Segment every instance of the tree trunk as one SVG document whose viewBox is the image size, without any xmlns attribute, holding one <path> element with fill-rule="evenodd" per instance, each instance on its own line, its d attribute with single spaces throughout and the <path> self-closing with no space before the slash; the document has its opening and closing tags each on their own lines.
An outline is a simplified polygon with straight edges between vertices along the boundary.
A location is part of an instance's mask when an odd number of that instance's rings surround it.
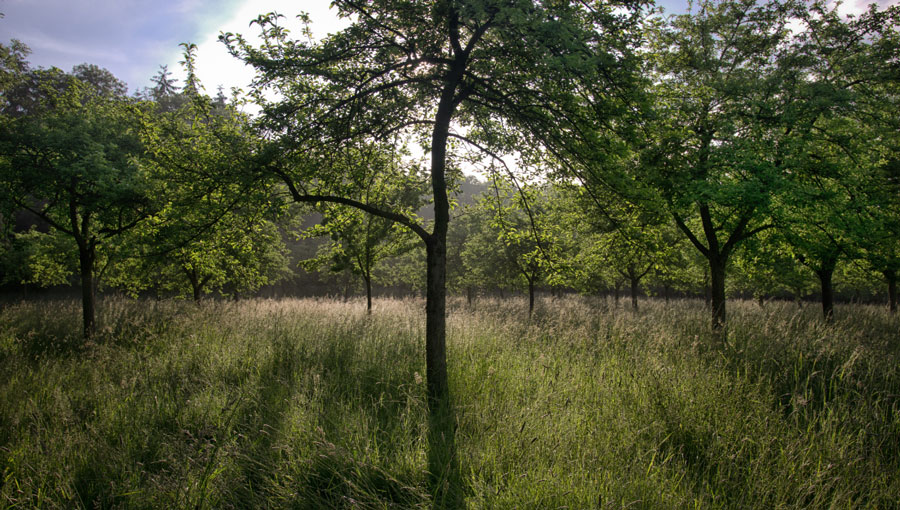
<svg viewBox="0 0 900 510">
<path fill-rule="evenodd" d="M 446 295 L 447 233 L 450 219 L 446 175 L 447 143 L 452 119 L 457 103 L 456 90 L 462 81 L 468 55 L 458 55 L 448 71 L 435 116 L 431 140 L 431 179 L 434 215 L 433 232 L 426 240 L 427 261 L 426 298 L 426 368 L 429 404 L 429 408 L 433 414 L 443 405 L 449 405 L 449 389 L 446 362 Z"/>
<path fill-rule="evenodd" d="M 366 307 L 367 314 L 371 314 L 372 308 L 372 292 L 371 279 L 371 275 L 364 274 L 363 277 L 366 289 L 367 305 L 367 309 Z"/>
<path fill-rule="evenodd" d="M 833 289 L 832 280 L 834 269 L 834 264 L 825 263 L 816 273 L 819 278 L 821 287 L 823 316 L 826 322 L 831 322 L 834 316 L 833 305 Z"/>
<path fill-rule="evenodd" d="M 533 279 L 529 279 L 528 283 L 529 297 L 529 307 L 528 314 L 529 320 L 532 316 L 534 308 L 535 294 L 535 287 Z"/>
<path fill-rule="evenodd" d="M 712 328 L 716 331 L 720 331 L 724 329 L 726 322 L 726 300 L 725 291 L 726 261 L 720 256 L 713 255 L 709 258 L 710 270 L 710 284 L 709 293 L 712 316 Z"/>
<path fill-rule="evenodd" d="M 888 292 L 889 310 L 891 314 L 895 314 L 897 311 L 897 275 L 896 270 L 890 269 L 883 272 L 888 285 Z"/>
<path fill-rule="evenodd" d="M 474 289 L 470 286 L 466 286 L 466 294 L 467 304 L 470 308 L 473 304 L 474 300 Z"/>
<path fill-rule="evenodd" d="M 199 303 L 201 298 L 201 284 L 196 274 L 190 271 L 185 270 L 186 274 L 192 287 L 193 298 L 195 303 Z"/>
<path fill-rule="evenodd" d="M 632 310 L 637 311 L 638 309 L 638 289 L 639 279 L 631 276 L 630 280 L 631 294 Z"/>
<path fill-rule="evenodd" d="M 79 243 L 79 256 L 82 293 L 83 317 L 83 335 L 85 339 L 91 338 L 95 331 L 95 297 L 93 275 L 93 270 L 95 254 L 95 249 L 89 242 Z"/>
<path fill-rule="evenodd" d="M 614 288 L 614 302 L 617 308 L 620 301 L 620 295 L 622 283 L 620 282 L 616 282 Z"/>
<path fill-rule="evenodd" d="M 428 390 L 428 396 L 432 406 L 439 406 L 441 402 L 449 396 L 446 360 L 446 346 L 445 342 L 446 328 L 446 290 L 445 286 L 446 270 L 446 245 L 442 240 L 432 235 L 427 244 L 426 307 L 426 375 Z"/>
<path fill-rule="evenodd" d="M 669 285 L 664 285 L 664 298 L 667 305 L 670 301 L 670 290 L 671 290 Z"/>
</svg>

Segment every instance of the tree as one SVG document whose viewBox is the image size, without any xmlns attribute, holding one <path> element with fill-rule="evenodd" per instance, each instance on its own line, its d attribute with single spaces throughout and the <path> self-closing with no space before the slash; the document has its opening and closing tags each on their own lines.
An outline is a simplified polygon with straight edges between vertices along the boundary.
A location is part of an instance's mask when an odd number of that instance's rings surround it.
<svg viewBox="0 0 900 510">
<path fill-rule="evenodd" d="M 792 129 L 783 122 L 793 101 L 789 81 L 797 71 L 783 52 L 789 40 L 786 26 L 800 6 L 781 2 L 756 3 L 752 0 L 699 1 L 696 12 L 669 18 L 668 25 L 655 32 L 652 43 L 655 63 L 655 109 L 639 174 L 660 193 L 677 225 L 708 262 L 711 285 L 712 327 L 718 331 L 725 326 L 725 276 L 729 259 L 741 242 L 772 226 L 767 220 L 772 197 L 783 189 L 784 135 Z M 691 217 L 699 216 L 698 228 L 692 228 Z"/>
<path fill-rule="evenodd" d="M 793 293 L 798 300 L 804 295 L 809 284 L 809 270 L 794 256 L 794 252 L 784 238 L 773 228 L 745 241 L 741 250 L 735 253 L 733 261 L 735 272 L 733 283 L 736 292 L 749 292 L 762 305 L 766 299 L 785 291 Z"/>
<path fill-rule="evenodd" d="M 275 14 L 259 17 L 264 43 L 258 48 L 232 33 L 222 36 L 234 54 L 257 69 L 255 97 L 263 107 L 265 129 L 274 142 L 262 167 L 284 181 L 296 202 L 330 202 L 346 204 L 404 225 L 420 237 L 426 248 L 426 369 L 429 403 L 445 402 L 448 395 L 445 346 L 446 274 L 446 244 L 450 204 L 447 190 L 459 176 L 448 163 L 448 139 L 464 140 L 488 155 L 508 149 L 485 135 L 480 143 L 461 134 L 470 126 L 491 127 L 502 121 L 548 146 L 564 151 L 562 141 L 577 137 L 589 123 L 584 114 L 587 109 L 604 121 L 615 115 L 622 93 L 631 83 L 631 46 L 635 43 L 633 4 L 611 4 L 472 2 L 450 0 L 405 2 L 337 0 L 334 4 L 343 16 L 353 19 L 350 27 L 319 42 L 290 40 Z M 430 232 L 409 216 L 388 207 L 373 207 L 357 199 L 360 194 L 336 185 L 334 156 L 367 145 L 383 143 L 399 135 L 427 140 L 434 220 Z M 264 89 L 277 89 L 283 98 L 275 102 L 265 101 Z"/>
<path fill-rule="evenodd" d="M 326 267 L 332 271 L 339 272 L 348 270 L 362 278 L 367 298 L 367 314 L 372 312 L 372 285 L 374 272 L 380 261 L 401 255 L 413 249 L 415 240 L 408 235 L 409 231 L 385 218 L 368 214 L 363 211 L 345 206 L 322 203 L 319 208 L 324 217 L 321 223 L 303 233 L 305 237 L 330 236 L 332 241 L 321 247 L 317 256 L 304 262 L 305 267 L 315 269 Z M 374 206 L 385 203 L 404 208 L 411 213 L 421 207 L 425 181 L 415 167 L 405 170 L 397 163 L 398 156 L 369 154 L 370 159 L 365 164 L 371 169 L 383 164 L 391 168 L 371 172 L 370 177 L 379 181 L 364 184 L 362 202 Z M 359 159 L 355 158 L 352 164 L 359 164 Z"/>
<path fill-rule="evenodd" d="M 107 279 L 110 285 L 126 289 L 133 294 L 151 288 L 158 293 L 170 291 L 182 296 L 189 296 L 198 303 L 204 295 L 215 291 L 236 296 L 242 293 L 253 292 L 286 276 L 289 272 L 287 252 L 281 233 L 276 224 L 258 209 L 240 209 L 228 212 L 217 219 L 215 223 L 200 229 L 196 227 L 199 215 L 211 210 L 201 207 L 196 216 L 177 220 L 185 222 L 176 230 L 171 224 L 166 228 L 160 228 L 159 222 L 170 222 L 163 212 L 125 239 L 119 263 L 114 266 Z"/>
<path fill-rule="evenodd" d="M 595 249 L 599 254 L 604 264 L 616 271 L 630 286 L 632 309 L 636 311 L 638 307 L 638 293 L 641 280 L 655 268 L 665 256 L 666 248 L 664 241 L 665 224 L 661 219 L 626 202 L 609 201 L 612 205 L 605 212 L 605 222 L 596 222 L 593 227 L 598 235 L 594 238 L 597 245 Z"/>
<path fill-rule="evenodd" d="M 482 204 L 488 211 L 488 237 L 494 240 L 486 249 L 494 251 L 506 261 L 488 271 L 497 271 L 497 267 L 510 267 L 511 273 L 505 280 L 509 283 L 522 283 L 527 290 L 529 299 L 528 317 L 533 315 L 536 286 L 547 280 L 557 257 L 553 250 L 557 245 L 551 211 L 555 198 L 551 187 L 524 184 L 514 180 L 503 180 L 496 176 L 493 180 L 493 191 L 484 197 Z"/>
<path fill-rule="evenodd" d="M 191 295 L 198 302 L 203 294 L 215 291 L 235 294 L 253 291 L 284 276 L 287 272 L 286 248 L 276 223 L 286 213 L 283 201 L 271 196 L 254 180 L 239 182 L 229 178 L 245 171 L 247 156 L 258 142 L 247 118 L 223 98 L 211 98 L 205 94 L 195 72 L 195 45 L 184 44 L 184 60 L 187 76 L 185 89 L 176 93 L 163 67 L 149 96 L 153 101 L 141 121 L 141 137 L 148 153 L 143 165 L 160 183 L 155 191 L 160 207 L 150 222 L 144 222 L 130 238 L 129 264 L 116 273 L 116 283 L 133 291 L 151 287 Z"/>
<path fill-rule="evenodd" d="M 791 195 L 792 203 L 781 210 L 778 218 L 780 234 L 787 240 L 796 260 L 807 266 L 818 277 L 820 284 L 823 315 L 826 321 L 832 321 L 834 312 L 833 275 L 838 263 L 842 258 L 854 258 L 855 247 L 852 239 L 853 233 L 859 228 L 851 195 L 845 194 L 838 184 L 840 177 L 827 178 L 820 175 L 803 190 L 797 187 Z"/>
<path fill-rule="evenodd" d="M 886 161 L 878 168 L 881 178 L 875 180 L 875 185 L 871 190 L 868 216 L 874 220 L 868 223 L 868 242 L 864 245 L 866 258 L 871 266 L 883 275 L 887 287 L 889 311 L 896 314 L 898 307 L 897 286 L 898 274 L 900 274 L 900 159 L 891 159 Z"/>
<path fill-rule="evenodd" d="M 97 88 L 75 77 L 51 70 L 37 75 L 36 87 L 29 95 L 31 101 L 26 110 L 9 103 L 13 98 L 5 97 L 4 110 L 12 109 L 16 115 L 2 126 L 0 181 L 4 194 L 12 198 L 16 206 L 35 214 L 57 231 L 71 238 L 77 246 L 82 293 L 84 336 L 89 338 L 95 330 L 94 281 L 98 249 L 137 225 L 151 214 L 154 206 L 149 194 L 150 180 L 137 161 L 143 154 L 135 119 L 140 115 L 134 101 L 113 94 L 118 88 Z"/>
<path fill-rule="evenodd" d="M 749 0 L 700 1 L 697 12 L 674 17 L 653 35 L 655 113 L 645 127 L 647 137 L 638 174 L 660 192 L 679 227 L 708 261 L 711 284 L 714 329 L 725 325 L 725 276 L 729 259 L 742 242 L 775 225 L 776 203 L 792 204 L 810 197 L 802 192 L 817 178 L 814 161 L 819 147 L 836 143 L 835 121 L 858 106 L 855 89 L 868 83 L 885 81 L 884 72 L 865 72 L 873 54 L 896 59 L 882 42 L 893 37 L 890 28 L 894 14 L 883 14 L 874 9 L 858 20 L 847 22 L 823 3 L 770 2 L 759 3 Z M 691 228 L 690 217 L 699 217 L 698 228 Z"/>
<path fill-rule="evenodd" d="M 876 196 L 870 189 L 886 184 L 875 175 L 896 139 L 896 120 L 884 112 L 896 110 L 896 95 L 890 93 L 898 78 L 897 71 L 870 65 L 872 61 L 896 61 L 900 54 L 897 25 L 900 20 L 900 8 L 895 7 L 880 11 L 874 6 L 858 18 L 843 19 L 835 10 L 816 2 L 810 9 L 815 14 L 806 18 L 808 28 L 797 37 L 797 57 L 806 62 L 805 86 L 809 105 L 801 111 L 808 117 L 807 129 L 792 132 L 791 168 L 794 175 L 790 200 L 776 211 L 783 233 L 798 252 L 798 258 L 811 268 L 820 279 L 824 317 L 829 321 L 833 315 L 832 279 L 838 260 L 859 258 L 873 231 L 879 230 L 880 218 L 888 215 L 870 207 Z"/>
</svg>

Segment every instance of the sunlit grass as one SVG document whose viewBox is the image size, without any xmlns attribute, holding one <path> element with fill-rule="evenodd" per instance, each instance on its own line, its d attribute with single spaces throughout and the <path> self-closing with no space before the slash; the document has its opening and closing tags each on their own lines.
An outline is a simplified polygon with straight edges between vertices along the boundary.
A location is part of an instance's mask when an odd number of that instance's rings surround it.
<svg viewBox="0 0 900 510">
<path fill-rule="evenodd" d="M 529 322 L 525 301 L 481 299 L 470 309 L 463 300 L 451 301 L 448 346 L 461 486 L 468 508 L 881 508 L 897 506 L 900 483 L 900 322 L 876 307 L 841 307 L 834 326 L 821 324 L 818 310 L 787 303 L 730 303 L 727 344 L 708 332 L 708 313 L 698 301 L 644 302 L 637 313 L 608 301 L 570 297 L 542 301 Z M 360 302 L 301 300 L 188 303 L 107 299 L 101 302 L 98 337 L 87 345 L 80 338 L 78 303 L 67 301 L 18 304 L 5 308 L 0 317 L 0 506 L 15 508 L 424 508 L 432 506 L 427 470 L 428 428 L 424 389 L 423 302 L 415 300 L 378 300 L 370 317 Z"/>
</svg>

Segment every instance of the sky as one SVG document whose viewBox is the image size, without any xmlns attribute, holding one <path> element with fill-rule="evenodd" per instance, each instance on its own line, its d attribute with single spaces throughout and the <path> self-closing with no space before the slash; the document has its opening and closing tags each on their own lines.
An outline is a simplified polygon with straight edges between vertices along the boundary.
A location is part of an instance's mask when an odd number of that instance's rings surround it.
<svg viewBox="0 0 900 510">
<path fill-rule="evenodd" d="M 258 32 L 249 22 L 262 13 L 277 12 L 287 17 L 284 24 L 298 34 L 300 27 L 293 18 L 301 10 L 311 14 L 313 35 L 320 37 L 338 30 L 346 25 L 329 6 L 331 0 L 0 0 L 0 43 L 17 38 L 32 49 L 29 61 L 33 67 L 58 67 L 66 71 L 81 63 L 90 63 L 108 69 L 134 91 L 150 86 L 152 78 L 164 63 L 176 78 L 183 76 L 179 63 L 182 51 L 179 43 L 190 42 L 198 45 L 197 64 L 199 77 L 210 94 L 220 85 L 228 91 L 233 87 L 247 88 L 253 73 L 228 53 L 218 39 L 220 32 L 238 32 L 249 38 Z M 688 0 L 661 0 L 667 13 L 684 12 Z M 846 0 L 842 11 L 859 14 L 871 0 Z M 900 0 L 876 0 L 882 5 Z"/>
<path fill-rule="evenodd" d="M 217 41 L 220 32 L 235 32 L 249 36 L 259 31 L 248 24 L 261 13 L 276 12 L 288 16 L 285 25 L 291 26 L 294 16 L 302 10 L 309 13 L 314 21 L 313 32 L 317 37 L 339 30 L 342 25 L 335 12 L 329 9 L 330 0 L 0 0 L 0 12 L 5 15 L 0 21 L 0 42 L 7 43 L 12 39 L 19 39 L 33 50 L 28 61 L 35 67 L 58 67 L 68 72 L 77 64 L 88 62 L 108 69 L 117 77 L 127 83 L 131 92 L 151 85 L 150 79 L 159 72 L 160 65 L 166 64 L 176 77 L 183 75 L 179 61 L 183 59 L 180 43 L 190 42 L 198 45 L 198 73 L 208 92 L 214 93 L 217 85 L 245 87 L 252 74 Z M 300 25 L 294 22 L 295 33 L 299 33 Z"/>
</svg>

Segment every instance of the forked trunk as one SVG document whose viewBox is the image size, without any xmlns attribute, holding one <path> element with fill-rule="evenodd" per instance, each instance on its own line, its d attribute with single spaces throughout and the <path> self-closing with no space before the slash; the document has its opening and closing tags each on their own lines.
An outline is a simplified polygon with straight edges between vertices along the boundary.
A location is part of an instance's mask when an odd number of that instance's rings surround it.
<svg viewBox="0 0 900 510">
<path fill-rule="evenodd" d="M 195 303 L 199 303 L 201 299 L 201 295 L 202 285 L 196 273 L 192 271 L 185 269 L 185 273 L 191 285 L 192 289 L 193 298 Z"/>
</svg>

